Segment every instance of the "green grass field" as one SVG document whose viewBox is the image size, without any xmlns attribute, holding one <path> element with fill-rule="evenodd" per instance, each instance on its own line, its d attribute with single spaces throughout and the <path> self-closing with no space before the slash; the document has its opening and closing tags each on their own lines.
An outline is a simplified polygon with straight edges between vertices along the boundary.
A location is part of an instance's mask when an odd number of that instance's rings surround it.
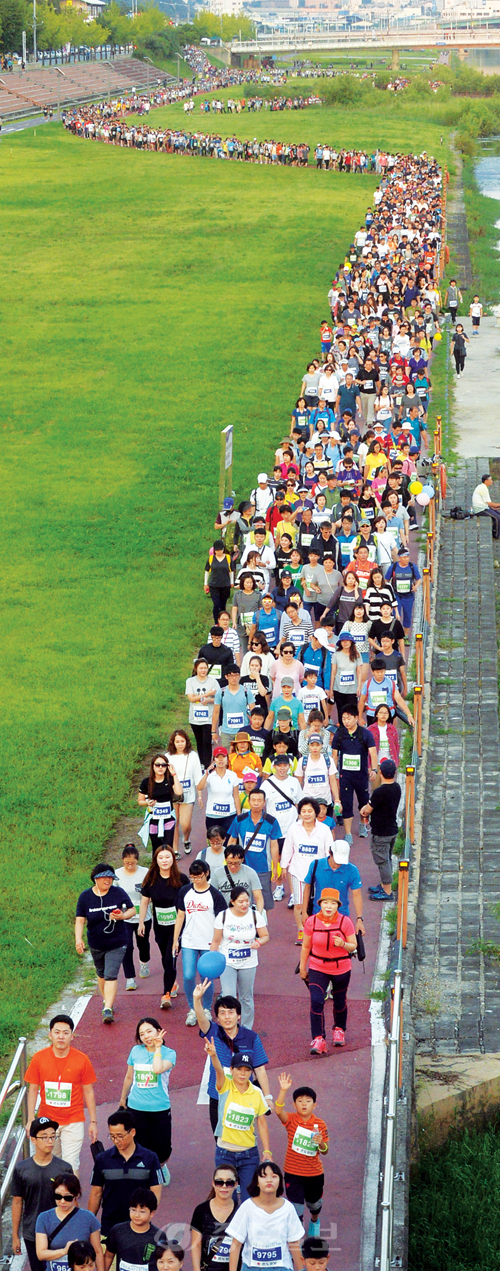
<svg viewBox="0 0 500 1271">
<path fill-rule="evenodd" d="M 272 463 L 274 446 L 287 429 L 306 360 L 317 348 L 318 323 L 326 311 L 326 291 L 352 230 L 359 224 L 376 182 L 319 174 L 141 154 L 72 139 L 56 124 L 3 139 L 0 145 L 4 271 L 2 302 L 4 397 L 2 416 L 3 499 L 1 513 L 4 589 L 0 680 L 3 706 L 0 812 L 3 845 L 1 938 L 3 951 L 0 1027 L 4 1050 L 21 1031 L 29 1031 L 75 968 L 71 927 L 75 900 L 119 813 L 132 807 L 130 777 L 141 756 L 186 717 L 181 698 L 193 648 L 205 635 L 209 610 L 202 591 L 202 571 L 217 506 L 219 429 L 235 424 L 235 484 L 241 497 L 262 467 Z"/>
</svg>

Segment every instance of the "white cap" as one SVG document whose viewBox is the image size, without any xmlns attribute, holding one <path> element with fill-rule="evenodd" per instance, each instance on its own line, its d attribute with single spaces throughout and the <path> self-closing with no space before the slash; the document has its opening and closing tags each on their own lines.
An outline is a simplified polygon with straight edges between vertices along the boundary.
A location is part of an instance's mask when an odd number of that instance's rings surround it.
<svg viewBox="0 0 500 1271">
<path fill-rule="evenodd" d="M 268 477 L 267 473 L 261 473 L 259 474 L 258 475 L 258 482 L 267 482 L 268 478 Z"/>
<path fill-rule="evenodd" d="M 315 637 L 323 648 L 330 649 L 327 632 L 323 629 L 317 628 L 313 633 Z"/>
<path fill-rule="evenodd" d="M 334 431 L 329 435 L 336 441 L 340 441 L 341 437 L 339 433 L 335 431 Z"/>
<path fill-rule="evenodd" d="M 334 840 L 333 851 L 333 859 L 338 864 L 344 864 L 349 863 L 350 847 L 348 842 L 344 840 Z"/>
</svg>

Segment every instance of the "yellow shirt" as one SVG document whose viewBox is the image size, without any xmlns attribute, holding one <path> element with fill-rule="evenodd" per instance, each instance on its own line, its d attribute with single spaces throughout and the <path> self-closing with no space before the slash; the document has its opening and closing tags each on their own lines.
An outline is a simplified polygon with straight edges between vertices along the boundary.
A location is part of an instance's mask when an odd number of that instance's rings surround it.
<svg viewBox="0 0 500 1271">
<path fill-rule="evenodd" d="M 226 1076 L 222 1089 L 218 1089 L 219 1101 L 219 1118 L 216 1133 L 219 1146 L 231 1145 L 242 1150 L 254 1147 L 256 1143 L 254 1124 L 256 1117 L 266 1114 L 268 1106 L 263 1097 L 261 1089 L 251 1083 L 245 1093 L 237 1089 L 231 1077 Z"/>
<path fill-rule="evenodd" d="M 298 528 L 292 521 L 288 522 L 282 519 L 277 524 L 275 532 L 276 536 L 280 538 L 283 533 L 286 533 L 290 535 L 294 544 L 296 540 L 298 532 Z"/>
</svg>

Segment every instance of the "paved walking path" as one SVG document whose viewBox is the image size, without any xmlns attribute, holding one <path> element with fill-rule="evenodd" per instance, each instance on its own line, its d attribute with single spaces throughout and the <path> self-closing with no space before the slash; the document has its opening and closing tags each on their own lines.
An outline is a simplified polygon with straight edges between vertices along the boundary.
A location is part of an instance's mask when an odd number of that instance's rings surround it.
<svg viewBox="0 0 500 1271">
<path fill-rule="evenodd" d="M 468 318 L 464 318 L 464 327 L 470 339 L 464 374 L 454 382 L 455 400 L 453 415 L 457 436 L 457 450 L 460 457 L 469 458 L 479 455 L 500 458 L 500 431 L 498 427 L 498 405 L 500 398 L 500 321 L 495 317 L 482 318 L 479 337 L 472 337 L 472 324 Z"/>
<path fill-rule="evenodd" d="M 491 910 L 500 902 L 500 880 L 498 872 L 498 825 L 500 806 L 500 770 L 497 656 L 494 575 L 491 527 L 486 517 L 462 522 L 443 520 L 440 551 L 432 689 L 431 749 L 422 840 L 422 857 L 413 1006 L 418 1054 L 438 1055 L 500 1051 L 500 983 L 497 965 L 480 955 L 470 956 L 471 943 L 479 940 L 500 942 L 500 925 Z M 484 456 L 462 462 L 446 503 L 469 506 L 473 488 L 489 465 Z M 479 384 L 476 384 L 477 400 L 481 404 Z"/>
</svg>

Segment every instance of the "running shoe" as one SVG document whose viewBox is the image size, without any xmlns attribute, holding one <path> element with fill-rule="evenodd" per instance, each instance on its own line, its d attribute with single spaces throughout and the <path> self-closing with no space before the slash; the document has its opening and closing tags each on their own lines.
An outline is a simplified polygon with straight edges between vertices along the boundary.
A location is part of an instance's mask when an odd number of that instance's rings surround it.
<svg viewBox="0 0 500 1271">
<path fill-rule="evenodd" d="M 369 893 L 369 899 L 372 901 L 385 901 L 392 902 L 395 900 L 395 896 L 393 892 L 386 893 L 381 885 L 377 889 L 375 889 Z"/>
<path fill-rule="evenodd" d="M 185 1024 L 188 1026 L 195 1026 L 197 1022 L 196 1015 L 194 1009 L 190 1009 L 186 1017 Z"/>
<path fill-rule="evenodd" d="M 140 969 L 139 974 L 140 978 L 148 978 L 150 975 L 150 971 L 149 964 L 140 963 Z"/>
<path fill-rule="evenodd" d="M 352 834 L 348 833 L 347 832 L 344 836 L 344 840 L 351 846 L 353 842 L 353 839 Z"/>
<path fill-rule="evenodd" d="M 367 822 L 360 822 L 359 831 L 359 837 L 364 838 L 368 837 L 369 829 Z"/>
<path fill-rule="evenodd" d="M 284 884 L 278 884 L 273 893 L 273 898 L 275 902 L 281 902 L 284 898 Z"/>
<path fill-rule="evenodd" d="M 344 1031 L 339 1027 L 335 1027 L 332 1035 L 333 1045 L 336 1047 L 343 1047 L 345 1044 L 345 1035 Z"/>
<path fill-rule="evenodd" d="M 137 987 L 135 978 L 130 978 L 126 980 L 126 991 L 134 991 Z"/>
<path fill-rule="evenodd" d="M 113 1009 L 109 1007 L 104 1007 L 102 1011 L 102 1022 L 105 1024 L 111 1024 L 114 1020 L 114 1016 Z"/>
<path fill-rule="evenodd" d="M 320 1220 L 313 1220 L 311 1217 L 309 1224 L 307 1233 L 308 1237 L 320 1238 L 321 1227 Z"/>
<path fill-rule="evenodd" d="M 191 843 L 189 840 L 184 842 L 184 851 L 186 855 L 190 854 L 190 853 L 192 849 Z"/>
<path fill-rule="evenodd" d="M 160 1003 L 160 1009 L 166 1010 L 170 1008 L 171 1006 L 170 994 L 167 993 L 162 996 Z"/>
<path fill-rule="evenodd" d="M 170 1172 L 166 1163 L 161 1166 L 161 1170 L 163 1178 L 163 1185 L 169 1185 L 171 1180 L 171 1176 Z"/>
<path fill-rule="evenodd" d="M 172 999 L 173 999 L 177 998 L 178 994 L 178 984 L 179 983 L 175 982 L 171 991 L 170 995 Z"/>
<path fill-rule="evenodd" d="M 319 1036 L 312 1041 L 310 1045 L 310 1051 L 311 1055 L 323 1056 L 327 1056 L 327 1047 L 326 1042 L 324 1038 Z"/>
<path fill-rule="evenodd" d="M 302 944 L 304 934 L 303 930 L 302 930 L 298 932 L 297 937 L 295 944 L 299 946 Z"/>
<path fill-rule="evenodd" d="M 293 896 L 290 896 L 287 907 L 289 909 L 293 909 L 294 907 L 294 901 Z"/>
</svg>

